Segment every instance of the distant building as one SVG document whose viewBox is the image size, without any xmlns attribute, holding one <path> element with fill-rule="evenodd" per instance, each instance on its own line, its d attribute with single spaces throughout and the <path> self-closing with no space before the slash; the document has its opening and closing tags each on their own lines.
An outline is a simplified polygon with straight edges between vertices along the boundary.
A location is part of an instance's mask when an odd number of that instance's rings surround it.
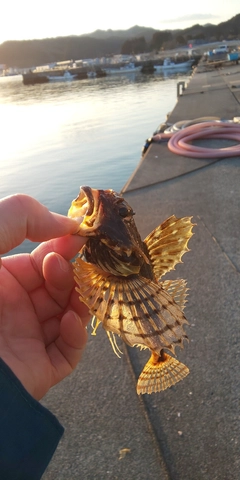
<svg viewBox="0 0 240 480">
<path fill-rule="evenodd" d="M 191 48 L 195 46 L 197 46 L 202 45 L 207 43 L 206 39 L 191 39 L 193 40 L 189 40 L 188 43 L 188 47 Z"/>
<path fill-rule="evenodd" d="M 3 75 L 3 73 L 6 69 L 6 65 L 4 64 L 0 64 L 0 75 Z"/>
</svg>

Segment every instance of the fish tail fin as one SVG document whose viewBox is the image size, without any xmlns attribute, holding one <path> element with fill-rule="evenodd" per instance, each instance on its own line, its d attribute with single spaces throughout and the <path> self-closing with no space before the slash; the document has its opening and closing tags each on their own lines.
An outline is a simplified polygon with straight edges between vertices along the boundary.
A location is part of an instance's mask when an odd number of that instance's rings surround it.
<svg viewBox="0 0 240 480">
<path fill-rule="evenodd" d="M 145 366 L 138 380 L 137 385 L 137 393 L 140 394 L 150 393 L 162 391 L 170 387 L 180 381 L 189 374 L 189 370 L 184 364 L 180 362 L 176 359 L 162 351 L 160 357 L 157 353 L 153 353 Z"/>
</svg>

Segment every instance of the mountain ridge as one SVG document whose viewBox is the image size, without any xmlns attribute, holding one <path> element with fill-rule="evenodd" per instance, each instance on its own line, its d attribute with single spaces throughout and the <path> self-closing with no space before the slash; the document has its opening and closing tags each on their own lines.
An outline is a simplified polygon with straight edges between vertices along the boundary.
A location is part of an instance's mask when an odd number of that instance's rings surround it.
<svg viewBox="0 0 240 480">
<path fill-rule="evenodd" d="M 92 58 L 109 56 L 126 52 L 130 49 L 130 52 L 139 53 L 136 49 L 143 48 L 147 51 L 151 51 L 161 49 L 170 49 L 186 44 L 189 40 L 194 39 L 200 43 L 204 38 L 207 41 L 220 41 L 235 38 L 240 38 L 240 13 L 229 20 L 216 25 L 210 24 L 202 25 L 196 24 L 186 29 L 164 30 L 157 30 L 151 27 L 144 27 L 136 25 L 126 30 L 97 30 L 88 34 L 75 35 L 60 37 L 17 41 L 15 40 L 7 41 L 0 44 L 0 64 L 4 64 L 8 67 L 27 68 L 40 65 L 68 60 L 77 60 L 87 58 Z"/>
</svg>

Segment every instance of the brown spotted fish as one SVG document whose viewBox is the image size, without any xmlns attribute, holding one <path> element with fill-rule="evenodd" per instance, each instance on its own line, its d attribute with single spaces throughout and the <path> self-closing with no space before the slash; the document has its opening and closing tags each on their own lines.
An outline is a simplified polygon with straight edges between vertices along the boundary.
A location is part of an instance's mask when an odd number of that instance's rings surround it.
<svg viewBox="0 0 240 480">
<path fill-rule="evenodd" d="M 152 355 L 140 375 L 137 384 L 137 393 L 141 394 L 161 391 L 173 385 L 188 375 L 189 369 L 175 358 L 164 351 L 168 350 L 175 355 L 175 346 L 183 347 L 183 341 L 188 338 L 182 326 L 188 323 L 183 313 L 187 292 L 185 280 L 159 281 L 162 276 L 174 268 L 176 264 L 181 262 L 182 255 L 189 250 L 187 244 L 192 235 L 193 224 L 190 217 L 178 218 L 171 216 L 142 241 L 135 224 L 133 210 L 121 195 L 111 190 L 98 190 L 85 186 L 80 189 L 79 195 L 72 203 L 67 216 L 79 220 L 78 234 L 87 237 L 87 241 L 74 264 L 74 273 L 80 300 L 86 304 L 93 318 L 94 335 L 100 322 L 106 331 L 114 351 L 117 355 L 121 353 L 116 342 L 115 334 L 119 335 L 127 345 L 150 349 Z"/>
</svg>

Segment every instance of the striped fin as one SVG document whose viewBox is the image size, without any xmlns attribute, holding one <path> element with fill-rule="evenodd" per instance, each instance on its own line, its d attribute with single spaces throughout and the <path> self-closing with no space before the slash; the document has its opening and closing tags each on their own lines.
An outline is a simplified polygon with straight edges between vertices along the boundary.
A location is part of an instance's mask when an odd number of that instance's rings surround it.
<svg viewBox="0 0 240 480">
<path fill-rule="evenodd" d="M 176 280 L 167 280 L 163 282 L 160 282 L 160 284 L 164 290 L 168 291 L 167 292 L 178 305 L 180 306 L 181 310 L 183 310 L 185 306 L 188 288 L 186 287 L 187 283 L 184 279 L 178 279 Z M 135 345 L 141 349 L 149 348 L 142 345 Z"/>
<path fill-rule="evenodd" d="M 160 279 L 166 273 L 174 269 L 176 264 L 181 263 L 181 259 L 184 253 L 185 253 L 189 250 L 187 246 L 189 239 L 193 236 L 192 229 L 194 225 L 191 221 L 192 217 L 185 217 L 178 219 L 173 215 L 163 222 L 163 223 L 147 236 L 144 242 L 147 246 L 156 279 Z"/>
<path fill-rule="evenodd" d="M 164 352 L 160 357 L 153 353 L 144 368 L 138 379 L 137 386 L 137 394 L 150 394 L 156 392 L 162 391 L 170 387 L 185 378 L 189 373 L 189 369 L 184 364 L 180 362 L 176 359 L 169 355 Z"/>
<path fill-rule="evenodd" d="M 100 269 L 78 258 L 74 264 L 75 279 L 78 285 L 76 289 L 79 292 L 80 298 L 88 307 L 91 314 L 96 316 L 103 324 L 104 329 L 113 333 L 120 335 L 125 342 L 131 346 L 138 345 L 142 345 L 158 353 L 165 347 L 174 353 L 176 345 L 183 347 L 183 341 L 187 336 L 183 330 L 183 326 L 187 321 L 180 307 L 172 298 L 164 288 L 145 278 L 135 275 L 125 278 L 103 273 Z"/>
<path fill-rule="evenodd" d="M 187 301 L 186 298 L 188 295 L 187 290 L 188 292 L 187 284 L 186 280 L 182 279 L 178 279 L 176 280 L 168 280 L 161 282 L 160 283 L 163 289 L 167 291 L 167 292 L 180 307 L 182 311 L 183 310 Z"/>
</svg>

